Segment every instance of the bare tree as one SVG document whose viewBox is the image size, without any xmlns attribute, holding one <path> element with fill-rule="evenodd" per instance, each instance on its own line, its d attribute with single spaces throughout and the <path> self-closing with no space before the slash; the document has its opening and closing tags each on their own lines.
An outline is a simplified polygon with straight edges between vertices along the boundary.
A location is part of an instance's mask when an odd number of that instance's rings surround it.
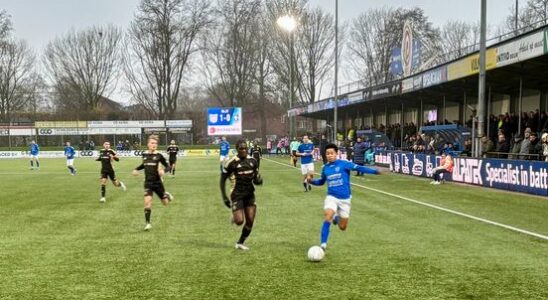
<svg viewBox="0 0 548 300">
<path fill-rule="evenodd" d="M 302 28 L 301 17 L 305 12 L 307 4 L 307 0 L 281 0 L 279 1 L 266 1 L 266 15 L 265 19 L 273 30 L 271 36 L 272 41 L 270 55 L 271 66 L 274 73 L 277 88 L 274 91 L 275 97 L 279 99 L 284 106 L 289 107 L 290 99 L 294 99 L 294 96 L 302 85 L 296 84 L 301 72 L 297 63 L 300 59 L 301 52 L 297 51 L 296 43 L 301 39 Z M 277 19 L 285 15 L 289 15 L 294 17 L 297 21 L 297 28 L 291 33 L 286 32 L 277 26 Z"/>
<path fill-rule="evenodd" d="M 512 33 L 512 35 L 518 35 L 536 28 L 539 24 L 535 24 L 538 16 L 534 9 L 529 5 L 519 7 L 517 11 L 517 17 L 516 14 L 516 7 L 514 3 L 509 9 L 510 14 L 506 18 L 503 23 L 498 29 L 497 35 L 507 35 L 508 33 Z"/>
<path fill-rule="evenodd" d="M 300 55 L 299 54 L 298 68 L 301 70 L 299 79 L 301 96 L 302 101 L 311 103 L 316 101 L 319 96 L 318 87 L 326 77 L 334 65 L 334 44 L 335 40 L 334 21 L 332 16 L 324 12 L 319 7 L 317 9 L 305 12 L 301 19 L 302 23 L 302 32 L 300 40 L 298 44 Z"/>
<path fill-rule="evenodd" d="M 410 21 L 413 25 L 413 37 L 421 42 L 421 66 L 414 72 L 426 69 L 437 64 L 441 59 L 438 54 L 442 52 L 440 41 L 440 33 L 429 21 L 422 8 L 403 9 L 382 8 L 369 10 L 354 20 L 350 30 L 349 53 L 349 60 L 356 76 L 365 79 L 368 83 L 373 85 L 391 80 L 395 77 L 388 72 L 389 68 L 392 48 L 401 47 L 404 23 Z"/>
<path fill-rule="evenodd" d="M 451 60 L 462 56 L 477 50 L 479 41 L 479 27 L 475 24 L 471 24 L 461 21 L 447 21 L 443 26 L 441 30 L 441 36 L 444 55 L 446 60 Z"/>
<path fill-rule="evenodd" d="M 3 40 L 7 39 L 10 34 L 12 30 L 12 26 L 11 19 L 7 12 L 4 10 L 0 10 L 0 42 L 1 44 Z"/>
<path fill-rule="evenodd" d="M 257 16 L 262 14 L 261 0 L 231 0 L 227 1 L 219 1 L 216 13 L 218 21 L 214 29 L 205 39 L 204 52 L 204 69 L 209 82 L 209 90 L 222 106 L 230 106 L 241 105 L 249 102 L 249 98 L 254 88 L 254 80 L 258 61 L 259 47 L 260 42 L 257 38 L 260 28 L 260 20 Z"/>
<path fill-rule="evenodd" d="M 7 122 L 11 121 L 10 114 L 15 111 L 24 109 L 26 104 L 25 97 L 21 97 L 21 92 L 32 70 L 34 62 L 34 56 L 27 44 L 22 41 L 14 41 L 6 40 L 0 44 L 0 120 Z"/>
<path fill-rule="evenodd" d="M 538 22 L 542 21 L 542 24 L 546 25 L 548 20 L 548 0 L 529 0 L 527 4 L 528 4 L 528 9 L 530 9 L 534 14 L 534 22 Z"/>
<path fill-rule="evenodd" d="M 124 67 L 129 89 L 135 101 L 139 104 L 152 110 L 158 119 L 165 119 L 173 117 L 177 109 L 177 102 L 191 54 L 197 51 L 196 40 L 198 36 L 211 22 L 210 15 L 211 5 L 209 0 L 142 0 L 134 20 L 131 24 L 127 37 L 124 58 Z"/>
<path fill-rule="evenodd" d="M 83 109 L 95 111 L 101 97 L 106 96 L 116 85 L 120 63 L 121 30 L 113 26 L 95 27 L 80 31 L 72 31 L 62 37 L 56 39 L 47 45 L 44 56 L 44 63 L 54 85 L 58 89 L 65 89 L 70 88 L 74 101 L 80 102 L 77 106 Z"/>
</svg>

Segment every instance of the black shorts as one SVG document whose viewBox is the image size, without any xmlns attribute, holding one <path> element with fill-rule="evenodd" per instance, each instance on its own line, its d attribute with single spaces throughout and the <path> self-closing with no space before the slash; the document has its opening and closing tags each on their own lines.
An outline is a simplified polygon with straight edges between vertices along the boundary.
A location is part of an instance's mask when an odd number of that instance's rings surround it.
<svg viewBox="0 0 548 300">
<path fill-rule="evenodd" d="M 144 190 L 144 196 L 152 196 L 154 192 L 161 199 L 169 198 L 168 197 L 165 192 L 165 189 L 162 182 L 155 182 L 153 183 L 145 183 Z"/>
<path fill-rule="evenodd" d="M 115 181 L 116 179 L 115 173 L 113 169 L 109 170 L 101 170 L 101 179 L 105 179 L 110 178 L 111 181 Z"/>
<path fill-rule="evenodd" d="M 254 193 L 237 193 L 233 192 L 231 195 L 231 204 L 232 210 L 233 212 L 239 210 L 246 208 L 244 207 L 254 206 L 255 204 L 255 197 Z"/>
<path fill-rule="evenodd" d="M 177 157 L 172 157 L 174 158 L 170 157 L 169 160 L 169 164 L 175 164 L 177 160 Z"/>
</svg>

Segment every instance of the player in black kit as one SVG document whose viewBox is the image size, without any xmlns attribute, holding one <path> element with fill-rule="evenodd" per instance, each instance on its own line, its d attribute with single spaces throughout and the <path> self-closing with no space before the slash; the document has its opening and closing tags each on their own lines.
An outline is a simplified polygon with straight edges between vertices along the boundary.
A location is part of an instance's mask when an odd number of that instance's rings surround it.
<svg viewBox="0 0 548 300">
<path fill-rule="evenodd" d="M 105 196 L 106 192 L 106 186 L 107 180 L 109 177 L 115 187 L 121 187 L 123 191 L 126 191 L 126 187 L 123 182 L 119 181 L 116 177 L 112 165 L 112 160 L 119 161 L 119 159 L 116 155 L 116 152 L 110 148 L 110 142 L 106 141 L 108 142 L 104 142 L 103 147 L 99 152 L 99 156 L 95 161 L 101 161 L 101 175 L 100 179 L 101 189 L 101 195 L 100 202 L 104 203 L 106 200 Z"/>
<path fill-rule="evenodd" d="M 167 148 L 167 152 L 169 155 L 169 161 L 170 173 L 173 177 L 175 174 L 176 165 L 177 159 L 177 155 L 180 150 L 179 147 L 175 144 L 175 140 L 171 140 L 170 146 Z"/>
<path fill-rule="evenodd" d="M 262 148 L 259 146 L 257 141 L 256 141 L 253 146 L 250 150 L 250 156 L 254 158 L 257 162 L 257 169 L 259 169 L 260 165 L 260 161 L 262 157 Z"/>
<path fill-rule="evenodd" d="M 223 201 L 227 207 L 232 209 L 232 214 L 233 222 L 239 226 L 245 223 L 240 237 L 235 246 L 236 249 L 243 250 L 250 250 L 243 244 L 250 234 L 253 226 L 256 210 L 254 190 L 254 185 L 261 185 L 263 181 L 258 171 L 257 161 L 254 158 L 248 157 L 246 141 L 239 141 L 237 144 L 237 155 L 228 160 L 223 167 L 223 172 L 221 176 L 220 185 Z M 232 185 L 230 199 L 226 196 L 225 185 L 227 179 L 230 179 Z"/>
<path fill-rule="evenodd" d="M 144 169 L 145 176 L 144 189 L 144 211 L 146 224 L 144 230 L 146 231 L 152 228 L 150 219 L 151 219 L 152 198 L 154 193 L 156 193 L 164 206 L 167 206 L 169 202 L 173 200 L 173 196 L 169 193 L 165 191 L 163 183 L 161 178 L 164 174 L 164 170 L 159 169 L 159 165 L 162 164 L 167 172 L 169 172 L 169 167 L 165 159 L 162 154 L 156 151 L 158 147 L 158 137 L 152 134 L 148 139 L 147 145 L 148 151 L 144 151 L 142 158 L 144 162 L 132 171 L 134 176 L 140 175 L 139 171 Z"/>
</svg>

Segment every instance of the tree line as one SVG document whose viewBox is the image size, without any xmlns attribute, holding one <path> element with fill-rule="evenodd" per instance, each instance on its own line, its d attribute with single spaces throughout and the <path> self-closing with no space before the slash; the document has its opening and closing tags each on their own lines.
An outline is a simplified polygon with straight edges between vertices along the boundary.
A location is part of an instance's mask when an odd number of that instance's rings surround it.
<svg viewBox="0 0 548 300">
<path fill-rule="evenodd" d="M 321 8 L 311 7 L 307 0 L 141 0 L 126 31 L 112 25 L 97 25 L 81 30 L 69 30 L 48 43 L 42 53 L 36 53 L 26 42 L 16 37 L 9 12 L 0 10 L 0 122 L 10 122 L 17 113 L 35 114 L 46 107 L 50 113 L 76 115 L 79 119 L 96 118 L 102 99 L 108 98 L 115 91 L 125 91 L 134 110 L 151 119 L 176 119 L 188 112 L 196 111 L 208 105 L 250 107 L 265 120 L 266 103 L 274 103 L 288 109 L 291 99 L 295 99 L 293 106 L 318 101 L 322 94 L 333 94 L 332 76 L 335 58 L 335 17 Z M 377 84 L 402 76 L 389 72 L 393 49 L 401 44 L 404 22 L 413 22 L 413 36 L 422 44 L 419 70 L 423 70 L 445 61 L 459 57 L 477 49 L 479 38 L 479 25 L 451 19 L 439 28 L 433 25 L 422 8 L 398 8 L 384 7 L 369 10 L 339 26 L 339 59 L 347 78 L 355 78 L 365 85 Z M 491 35 L 518 34 L 546 24 L 548 0 L 528 0 L 517 10 L 511 6 L 507 19 L 495 29 L 490 29 Z M 285 15 L 294 16 L 298 25 L 290 34 L 277 25 L 278 18 Z M 266 123 L 262 122 L 262 132 L 266 132 Z"/>
</svg>

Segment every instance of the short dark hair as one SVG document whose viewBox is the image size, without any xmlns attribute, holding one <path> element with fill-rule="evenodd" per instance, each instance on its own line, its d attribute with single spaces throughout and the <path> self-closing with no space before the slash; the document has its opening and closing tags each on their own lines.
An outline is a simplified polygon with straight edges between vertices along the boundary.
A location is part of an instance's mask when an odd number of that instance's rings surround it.
<svg viewBox="0 0 548 300">
<path fill-rule="evenodd" d="M 334 149 L 336 153 L 337 151 L 338 153 L 338 147 L 337 145 L 333 143 L 330 143 L 325 146 L 325 150 L 327 151 L 327 149 Z"/>
<path fill-rule="evenodd" d="M 245 140 L 241 139 L 242 140 L 238 140 L 236 144 L 236 149 L 239 149 L 240 147 L 240 145 L 244 144 L 246 147 L 247 149 L 247 144 Z"/>
</svg>

